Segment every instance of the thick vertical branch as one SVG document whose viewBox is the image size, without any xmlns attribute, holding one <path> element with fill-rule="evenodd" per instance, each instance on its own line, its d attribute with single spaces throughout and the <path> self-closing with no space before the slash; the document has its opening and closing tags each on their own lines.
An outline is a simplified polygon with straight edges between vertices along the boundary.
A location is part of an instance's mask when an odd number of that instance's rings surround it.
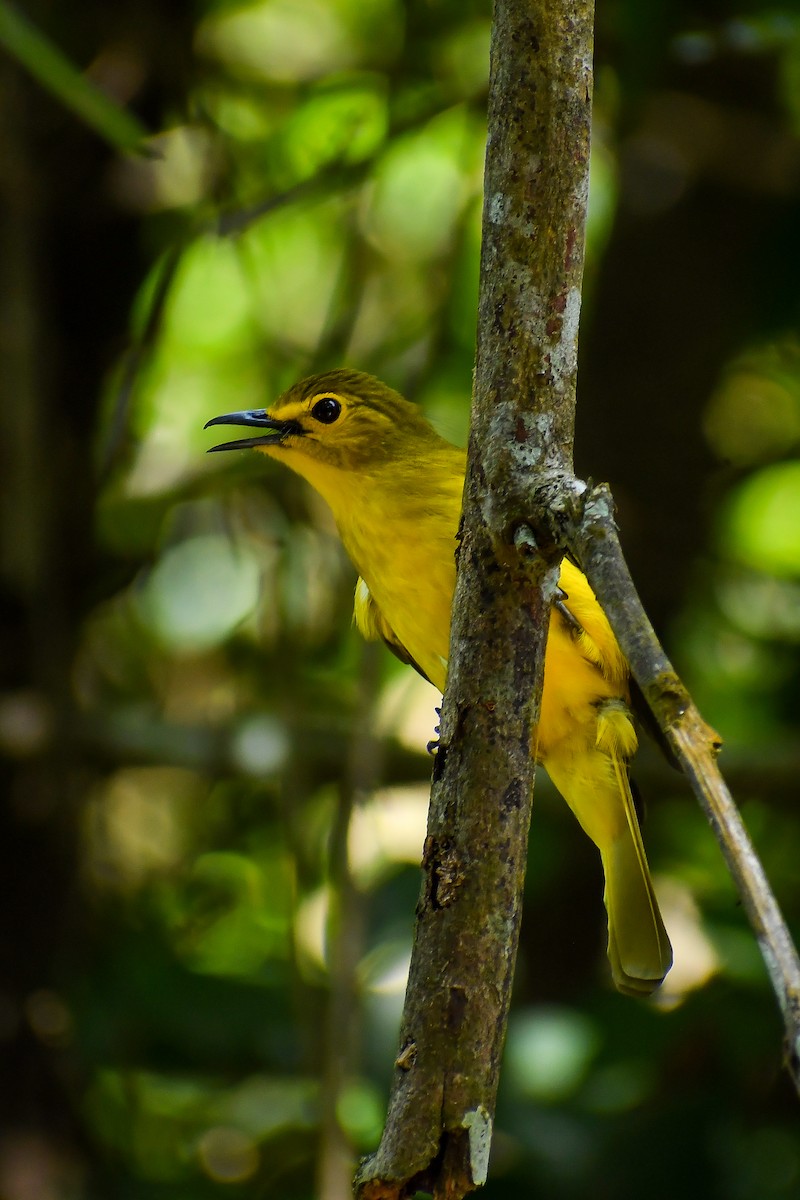
<svg viewBox="0 0 800 1200">
<path fill-rule="evenodd" d="M 590 132 L 592 11 L 586 0 L 496 0 L 493 29 L 476 378 L 447 691 L 444 700 L 413 954 L 387 1124 L 379 1150 L 363 1164 L 356 1183 L 362 1198 L 401 1196 L 422 1185 L 438 1196 L 461 1197 L 485 1180 L 519 928 L 534 769 L 529 742 L 538 717 L 547 625 L 557 577 L 558 554 L 531 555 L 540 522 L 524 505 L 532 475 L 566 479 L 570 475 Z"/>
</svg>

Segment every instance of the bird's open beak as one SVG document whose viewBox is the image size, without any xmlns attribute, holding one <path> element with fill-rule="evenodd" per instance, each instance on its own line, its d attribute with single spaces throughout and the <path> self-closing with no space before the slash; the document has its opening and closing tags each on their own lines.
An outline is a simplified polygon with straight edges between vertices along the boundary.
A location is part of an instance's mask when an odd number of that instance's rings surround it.
<svg viewBox="0 0 800 1200">
<path fill-rule="evenodd" d="M 269 417 L 265 409 L 239 411 L 218 416 L 208 421 L 204 428 L 216 425 L 239 425 L 269 430 L 270 432 L 262 436 L 237 439 L 211 447 L 208 452 L 214 452 L 252 448 L 263 445 L 280 444 L 287 436 L 303 434 L 303 430 L 298 422 L 291 420 L 280 420 Z"/>
</svg>

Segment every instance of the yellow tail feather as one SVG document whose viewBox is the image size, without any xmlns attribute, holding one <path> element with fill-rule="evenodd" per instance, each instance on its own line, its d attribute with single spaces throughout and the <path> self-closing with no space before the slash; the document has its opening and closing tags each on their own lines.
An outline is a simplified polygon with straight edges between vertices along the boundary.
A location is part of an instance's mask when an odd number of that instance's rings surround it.
<svg viewBox="0 0 800 1200">
<path fill-rule="evenodd" d="M 546 769 L 585 830 L 600 851 L 606 882 L 604 897 L 608 915 L 608 955 L 615 984 L 620 991 L 635 995 L 648 995 L 661 984 L 672 963 L 672 951 L 654 891 L 628 779 L 627 760 L 636 748 L 636 737 L 627 707 L 619 700 L 610 700 L 598 707 L 596 744 L 577 752 L 573 744 L 568 754 L 550 753 L 545 762 Z"/>
<path fill-rule="evenodd" d="M 647 995 L 659 986 L 672 964 L 672 950 L 659 910 L 637 826 L 635 837 L 630 831 L 601 852 L 606 881 L 604 897 L 608 914 L 608 953 L 615 984 L 622 992 Z"/>
</svg>

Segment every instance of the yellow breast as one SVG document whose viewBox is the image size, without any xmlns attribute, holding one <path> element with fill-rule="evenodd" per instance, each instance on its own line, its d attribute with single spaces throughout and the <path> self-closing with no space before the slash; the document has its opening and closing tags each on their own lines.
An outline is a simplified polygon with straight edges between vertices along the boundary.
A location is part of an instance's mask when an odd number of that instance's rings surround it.
<svg viewBox="0 0 800 1200">
<path fill-rule="evenodd" d="M 443 691 L 446 680 L 452 601 L 455 584 L 455 550 L 463 487 L 464 453 L 450 447 L 436 457 L 404 465 L 402 478 L 393 479 L 383 476 L 349 476 L 344 487 L 340 470 L 297 455 L 290 465 L 310 481 L 329 503 L 348 554 L 364 580 L 382 620 L 432 682 Z M 584 631 L 576 632 L 555 609 L 551 618 L 538 737 L 538 755 L 546 764 L 547 756 L 571 743 L 577 750 L 582 729 L 588 742 L 596 736 L 596 701 L 616 697 L 627 699 L 627 666 L 606 618 L 582 572 L 566 559 L 561 568 L 560 585 L 567 598 L 564 602 Z"/>
</svg>

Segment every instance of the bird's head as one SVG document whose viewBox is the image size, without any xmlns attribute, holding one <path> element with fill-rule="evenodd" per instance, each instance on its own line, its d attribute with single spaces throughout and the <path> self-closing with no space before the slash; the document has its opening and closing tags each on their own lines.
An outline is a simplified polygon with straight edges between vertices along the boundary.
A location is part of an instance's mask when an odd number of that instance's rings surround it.
<svg viewBox="0 0 800 1200">
<path fill-rule="evenodd" d="M 286 391 L 271 408 L 248 410 L 221 415 L 208 421 L 206 427 L 217 425 L 241 425 L 262 431 L 256 436 L 237 439 L 212 447 L 214 452 L 255 448 L 276 458 L 284 458 L 289 466 L 315 483 L 318 469 L 371 472 L 440 440 L 418 408 L 379 380 L 361 372 L 338 369 L 301 380 Z"/>
</svg>

